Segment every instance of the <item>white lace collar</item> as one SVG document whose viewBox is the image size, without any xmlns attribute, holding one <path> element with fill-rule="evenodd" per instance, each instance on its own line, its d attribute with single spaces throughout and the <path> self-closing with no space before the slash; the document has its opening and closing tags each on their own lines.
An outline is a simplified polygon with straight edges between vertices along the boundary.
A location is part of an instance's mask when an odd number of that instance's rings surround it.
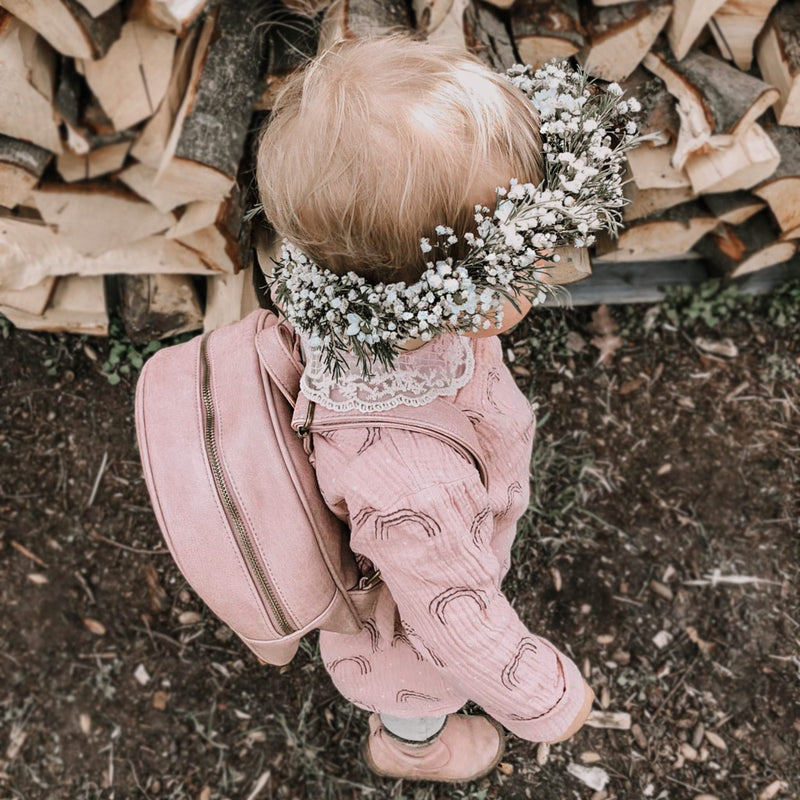
<svg viewBox="0 0 800 800">
<path fill-rule="evenodd" d="M 366 380 L 355 357 L 347 358 L 347 366 L 343 374 L 336 380 L 325 370 L 321 350 L 307 346 L 305 338 L 301 338 L 306 365 L 301 381 L 301 390 L 306 397 L 326 408 L 337 411 L 357 410 L 362 412 L 387 411 L 400 405 L 421 406 L 440 396 L 452 396 L 472 378 L 474 367 L 474 355 L 469 339 L 456 335 L 441 335 L 419 349 L 401 355 L 396 359 L 394 368 L 387 371 L 376 363 L 373 376 Z"/>
</svg>

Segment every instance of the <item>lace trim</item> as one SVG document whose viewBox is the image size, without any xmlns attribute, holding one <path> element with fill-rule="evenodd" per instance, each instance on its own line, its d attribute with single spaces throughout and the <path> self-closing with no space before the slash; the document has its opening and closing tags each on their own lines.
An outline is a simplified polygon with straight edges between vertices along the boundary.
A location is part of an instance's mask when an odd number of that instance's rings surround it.
<svg viewBox="0 0 800 800">
<path fill-rule="evenodd" d="M 376 364 L 374 374 L 368 379 L 363 378 L 360 365 L 355 357 L 346 356 L 346 369 L 336 382 L 325 368 L 321 349 L 309 347 L 305 338 L 301 339 L 306 363 L 300 384 L 302 392 L 308 399 L 334 411 L 347 411 L 356 410 L 361 412 L 388 411 L 402 404 L 415 407 L 424 405 L 441 396 L 453 396 L 473 377 L 475 362 L 470 340 L 458 335 L 442 335 L 417 350 L 402 354 L 397 358 L 393 369 L 385 370 Z"/>
</svg>

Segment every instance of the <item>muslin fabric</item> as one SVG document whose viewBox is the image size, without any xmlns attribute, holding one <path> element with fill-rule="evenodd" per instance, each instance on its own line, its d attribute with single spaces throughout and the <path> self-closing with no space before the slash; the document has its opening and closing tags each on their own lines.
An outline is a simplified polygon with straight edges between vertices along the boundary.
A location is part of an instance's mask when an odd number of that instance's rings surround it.
<svg viewBox="0 0 800 800">
<path fill-rule="evenodd" d="M 470 699 L 518 736 L 537 742 L 558 738 L 578 714 L 584 699 L 583 681 L 577 666 L 551 643 L 528 629 L 502 592 L 501 583 L 508 570 L 517 521 L 528 506 L 529 470 L 535 426 L 534 412 L 504 364 L 498 337 L 469 340 L 475 362 L 471 379 L 447 400 L 471 419 L 489 471 L 488 486 L 484 486 L 474 465 L 445 443 L 423 434 L 386 428 L 341 429 L 314 435 L 317 478 L 326 503 L 351 529 L 351 547 L 366 569 L 379 568 L 385 584 L 374 613 L 359 634 L 347 635 L 321 631 L 320 644 L 324 664 L 339 692 L 360 708 L 400 717 L 431 717 L 456 711 Z M 429 357 L 423 348 L 403 356 L 408 359 Z"/>
</svg>

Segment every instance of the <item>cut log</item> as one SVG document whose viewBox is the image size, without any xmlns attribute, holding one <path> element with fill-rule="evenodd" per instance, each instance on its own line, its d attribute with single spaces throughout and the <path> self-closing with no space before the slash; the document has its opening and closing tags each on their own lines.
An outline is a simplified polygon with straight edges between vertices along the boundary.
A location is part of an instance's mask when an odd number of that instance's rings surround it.
<svg viewBox="0 0 800 800">
<path fill-rule="evenodd" d="M 0 6 L 4 7 L 16 17 L 35 30 L 61 54 L 82 59 L 92 59 L 102 57 L 119 35 L 122 18 L 120 6 L 114 6 L 96 19 L 76 0 L 0 0 Z"/>
<path fill-rule="evenodd" d="M 470 0 L 414 0 L 413 5 L 417 22 L 417 29 L 425 34 L 426 40 L 437 44 L 448 45 L 457 50 L 466 50 L 466 45 L 464 19 L 466 8 L 470 5 Z"/>
<path fill-rule="evenodd" d="M 782 2 L 775 8 L 757 45 L 757 59 L 764 80 L 776 87 L 780 93 L 780 98 L 774 106 L 778 124 L 800 126 L 800 8 L 796 3 Z"/>
<path fill-rule="evenodd" d="M 644 218 L 693 199 L 695 195 L 685 170 L 677 170 L 672 166 L 673 146 L 640 147 L 628 153 L 628 170 L 630 179 L 623 190 L 631 203 L 625 207 L 623 214 L 627 221 Z"/>
<path fill-rule="evenodd" d="M 0 307 L 9 307 L 17 311 L 22 311 L 33 316 L 42 316 L 52 296 L 57 279 L 53 277 L 49 277 L 37 284 L 21 290 L 0 290 Z"/>
<path fill-rule="evenodd" d="M 130 166 L 119 173 L 116 177 L 124 183 L 139 196 L 150 203 L 163 213 L 167 213 L 179 206 L 192 202 L 193 197 L 171 190 L 169 186 L 155 185 L 154 181 L 157 173 L 155 169 L 144 164 L 138 163 Z M 212 203 L 215 208 L 219 205 Z"/>
<path fill-rule="evenodd" d="M 4 314 L 17 328 L 28 330 L 82 334 L 104 336 L 108 335 L 109 321 L 106 306 L 103 277 L 83 277 L 72 275 L 59 279 L 48 305 L 43 314 L 35 315 L 8 306 L 0 305 L 0 313 Z"/>
<path fill-rule="evenodd" d="M 207 24 L 193 27 L 179 43 L 174 58 L 172 72 L 165 95 L 154 115 L 149 119 L 131 151 L 131 155 L 154 170 L 158 169 L 175 119 L 185 96 L 198 43 L 202 39 L 202 48 L 207 47 L 208 39 L 213 31 L 213 21 Z"/>
<path fill-rule="evenodd" d="M 177 115 L 158 169 L 156 184 L 191 194 L 198 200 L 223 200 L 234 184 L 248 131 L 253 105 L 259 89 L 260 29 L 257 24 L 260 11 L 260 0 L 243 1 L 214 7 L 208 14 L 209 24 L 204 27 L 202 40 L 196 51 L 188 89 Z"/>
<path fill-rule="evenodd" d="M 198 254 L 204 261 L 218 271 L 225 273 L 236 273 L 241 265 L 241 253 L 239 243 L 239 236 L 242 218 L 241 209 L 236 198 L 230 198 L 221 204 L 202 202 L 193 203 L 188 206 L 179 220 L 170 230 L 167 235 Z"/>
<path fill-rule="evenodd" d="M 259 98 L 253 108 L 261 111 L 271 109 L 275 98 L 289 76 L 301 67 L 316 54 L 318 46 L 318 28 L 305 17 L 304 13 L 293 13 L 282 8 L 279 14 L 276 10 L 270 17 L 271 24 L 268 29 L 268 60 L 265 81 Z"/>
<path fill-rule="evenodd" d="M 731 144 L 733 138 L 744 133 L 779 97 L 777 90 L 760 80 L 740 71 L 721 60 L 694 50 L 681 63 L 651 51 L 643 61 L 645 66 L 664 81 L 669 92 L 679 101 L 677 109 L 681 122 L 675 156 L 675 167 L 682 167 L 690 155 Z"/>
<path fill-rule="evenodd" d="M 95 256 L 129 243 L 166 230 L 175 222 L 173 214 L 164 214 L 126 190 L 98 183 L 66 186 L 56 184 L 44 185 L 33 193 L 36 206 L 46 223 L 54 228 L 64 242 L 82 254 Z"/>
<path fill-rule="evenodd" d="M 706 195 L 703 200 L 714 215 L 722 222 L 732 225 L 739 225 L 763 209 L 765 204 L 746 191 L 739 191 L 730 193 Z"/>
<path fill-rule="evenodd" d="M 766 130 L 781 156 L 781 161 L 773 175 L 754 189 L 753 193 L 767 202 L 784 235 L 794 238 L 800 231 L 800 132 L 797 128 L 784 126 L 771 126 Z"/>
<path fill-rule="evenodd" d="M 85 256 L 69 246 L 63 237 L 49 229 L 46 225 L 18 218 L 0 217 L 0 288 L 7 290 L 23 289 L 38 283 L 50 276 L 61 276 L 71 274 L 88 275 L 162 273 L 207 275 L 216 273 L 197 254 L 177 242 L 162 236 L 152 236 L 108 251 L 96 257 Z"/>
<path fill-rule="evenodd" d="M 705 26 L 713 15 L 723 4 L 726 0 L 674 0 L 672 16 L 667 27 L 667 36 L 674 57 L 679 60 L 685 57 Z"/>
<path fill-rule="evenodd" d="M 11 209 L 25 200 L 37 185 L 47 165 L 52 157 L 52 153 L 31 143 L 0 135 L 0 205 Z"/>
<path fill-rule="evenodd" d="M 685 169 L 694 190 L 698 194 L 703 194 L 734 191 L 749 188 L 765 180 L 774 173 L 780 162 L 780 154 L 770 138 L 760 125 L 754 124 L 742 135 L 736 138 L 731 145 L 709 153 L 691 156 L 686 162 Z"/>
<path fill-rule="evenodd" d="M 241 270 L 238 274 L 226 276 L 215 276 L 207 279 L 207 290 L 205 314 L 203 321 L 203 329 L 205 333 L 241 319 L 252 311 L 260 307 L 258 297 L 254 288 L 250 270 Z"/>
<path fill-rule="evenodd" d="M 536 68 L 554 58 L 566 58 L 575 54 L 582 49 L 586 41 L 585 32 L 580 20 L 580 9 L 578 0 L 517 0 L 510 11 L 511 29 L 521 61 Z"/>
<path fill-rule="evenodd" d="M 0 119 L 0 133 L 12 138 L 28 141 L 52 152 L 61 152 L 61 147 L 57 118 L 52 108 L 55 86 L 56 57 L 51 48 L 29 27 L 5 12 L 0 10 Z"/>
<path fill-rule="evenodd" d="M 119 38 L 101 59 L 81 62 L 83 73 L 89 86 L 117 130 L 124 130 L 151 116 L 155 111 L 166 92 L 171 74 L 176 38 L 170 33 L 157 29 L 138 21 L 129 21 L 123 27 Z"/>
<path fill-rule="evenodd" d="M 101 144 L 91 151 L 84 155 L 78 155 L 67 149 L 57 157 L 57 168 L 59 173 L 66 182 L 72 182 L 92 179 L 121 169 L 125 161 L 132 144 L 132 137 L 125 131 L 123 136 L 115 135 L 108 137 L 108 144 Z M 99 136 L 93 144 L 98 145 Z"/>
<path fill-rule="evenodd" d="M 121 0 L 77 0 L 93 17 L 99 17 L 107 11 L 113 6 L 117 4 Z"/>
<path fill-rule="evenodd" d="M 676 142 L 680 127 L 680 118 L 676 109 L 675 99 L 668 90 L 663 80 L 640 68 L 634 71 L 628 79 L 621 84 L 627 96 L 638 99 L 642 107 L 639 117 L 639 126 L 641 134 L 652 137 L 652 141 L 644 142 L 643 147 L 659 147 Z"/>
<path fill-rule="evenodd" d="M 554 285 L 568 285 L 582 280 L 592 275 L 592 266 L 588 248 L 579 248 L 568 246 L 555 248 L 554 252 L 560 259 L 552 265 L 545 268 L 542 280 L 546 283 Z"/>
<path fill-rule="evenodd" d="M 660 212 L 694 199 L 695 195 L 690 186 L 670 188 L 639 189 L 635 181 L 630 180 L 624 187 L 624 194 L 630 203 L 623 208 L 623 217 L 626 222 L 641 219 L 655 215 Z"/>
<path fill-rule="evenodd" d="M 593 9 L 585 25 L 589 42 L 588 48 L 582 60 L 586 69 L 592 74 L 608 81 L 621 81 L 627 78 L 636 68 L 650 49 L 669 18 L 672 7 L 670 0 L 650 0 L 646 2 L 635 2 L 617 6 Z"/>
<path fill-rule="evenodd" d="M 735 228 L 731 225 L 723 224 L 709 236 L 697 244 L 696 249 L 720 274 L 733 279 L 754 272 L 788 261 L 797 251 L 797 241 L 779 241 L 774 224 L 767 211 L 763 211 Z"/>
<path fill-rule="evenodd" d="M 132 19 L 140 19 L 151 25 L 181 36 L 186 32 L 208 3 L 208 0 L 134 0 L 131 16 Z"/>
<path fill-rule="evenodd" d="M 483 3 L 472 0 L 466 10 L 464 17 L 464 30 L 467 49 L 476 55 L 494 71 L 503 72 L 518 62 L 515 54 L 513 43 L 500 13 L 493 8 Z"/>
<path fill-rule="evenodd" d="M 124 275 L 119 277 L 120 303 L 120 313 L 126 333 L 132 342 L 141 345 L 153 340 L 165 338 L 203 328 L 203 315 L 197 292 L 191 278 L 181 275 L 148 274 L 144 275 Z"/>
<path fill-rule="evenodd" d="M 321 53 L 336 41 L 393 32 L 406 31 L 411 29 L 411 17 L 407 5 L 401 0 L 334 0 L 325 11 L 321 25 L 317 52 Z"/>
<path fill-rule="evenodd" d="M 731 60 L 742 70 L 749 71 L 752 65 L 754 44 L 777 0 L 726 0 L 724 4 L 712 17 L 709 26 L 719 49 L 724 58 Z"/>
<path fill-rule="evenodd" d="M 659 260 L 678 257 L 689 252 L 702 237 L 713 229 L 719 222 L 700 202 L 690 202 L 667 210 L 652 218 L 641 220 L 629 225 L 620 235 L 618 241 L 605 237 L 598 239 L 596 250 L 598 257 L 602 257 L 604 262 L 613 262 Z"/>
<path fill-rule="evenodd" d="M 690 187 L 690 181 L 685 171 L 676 169 L 672 164 L 675 147 L 670 145 L 661 147 L 638 147 L 627 154 L 628 167 L 632 177 L 639 189 L 673 189 Z"/>
</svg>

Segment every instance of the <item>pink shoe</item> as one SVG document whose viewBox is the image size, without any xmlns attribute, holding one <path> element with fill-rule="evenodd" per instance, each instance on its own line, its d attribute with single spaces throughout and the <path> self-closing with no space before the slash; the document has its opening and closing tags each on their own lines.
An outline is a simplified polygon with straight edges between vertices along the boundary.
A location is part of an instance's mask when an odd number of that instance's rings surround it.
<svg viewBox="0 0 800 800">
<path fill-rule="evenodd" d="M 505 737 L 502 726 L 485 716 L 448 715 L 446 723 L 440 734 L 431 742 L 420 744 L 408 743 L 390 735 L 382 725 L 378 714 L 372 714 L 369 720 L 370 732 L 364 747 L 364 757 L 369 769 L 377 775 L 385 777 L 446 782 L 462 782 L 475 780 L 491 772 L 499 763 L 505 748 Z"/>
</svg>

